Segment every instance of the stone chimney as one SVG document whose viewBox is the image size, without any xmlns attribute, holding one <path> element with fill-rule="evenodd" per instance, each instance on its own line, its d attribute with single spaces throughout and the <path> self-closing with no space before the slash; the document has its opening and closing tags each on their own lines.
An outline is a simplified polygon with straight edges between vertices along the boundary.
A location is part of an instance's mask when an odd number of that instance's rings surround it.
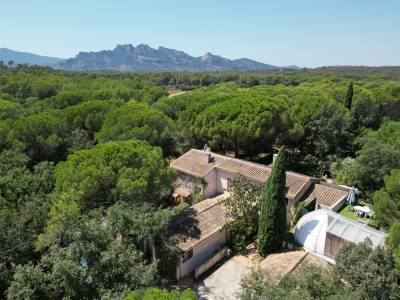
<svg viewBox="0 0 400 300">
<path fill-rule="evenodd" d="M 205 154 L 205 160 L 207 164 L 211 162 L 212 160 L 211 154 L 211 150 L 208 146 L 204 148 Z"/>
</svg>

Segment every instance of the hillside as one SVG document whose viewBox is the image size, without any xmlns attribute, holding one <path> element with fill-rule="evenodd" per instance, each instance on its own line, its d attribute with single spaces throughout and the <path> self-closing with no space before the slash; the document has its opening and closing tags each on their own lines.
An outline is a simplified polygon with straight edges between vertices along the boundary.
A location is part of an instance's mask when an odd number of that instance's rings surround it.
<svg viewBox="0 0 400 300">
<path fill-rule="evenodd" d="M 69 70 L 102 70 L 125 71 L 225 71 L 268 70 L 281 69 L 281 67 L 265 64 L 246 58 L 232 60 L 208 53 L 200 57 L 194 57 L 189 55 L 184 52 L 173 49 L 162 47 L 155 49 L 145 44 L 141 44 L 135 47 L 129 43 L 125 45 L 118 45 L 114 50 L 105 50 L 97 52 L 81 52 L 74 58 L 68 59 L 60 63 L 57 67 Z"/>
<path fill-rule="evenodd" d="M 60 58 L 39 55 L 26 52 L 22 52 L 13 50 L 6 48 L 0 48 L 0 58 L 3 62 L 7 63 L 11 60 L 12 62 L 13 60 L 15 64 L 24 64 L 37 65 L 50 66 L 58 63 L 64 60 Z"/>
</svg>

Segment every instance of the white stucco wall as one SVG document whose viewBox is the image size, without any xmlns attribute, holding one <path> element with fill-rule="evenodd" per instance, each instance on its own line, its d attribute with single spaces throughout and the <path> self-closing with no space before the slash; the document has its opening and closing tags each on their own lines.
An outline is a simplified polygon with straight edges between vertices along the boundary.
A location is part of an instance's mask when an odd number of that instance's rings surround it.
<svg viewBox="0 0 400 300">
<path fill-rule="evenodd" d="M 288 224 L 290 224 L 292 220 L 293 214 L 293 210 L 294 206 L 297 201 L 296 201 L 292 199 L 287 199 L 286 212 L 286 219 Z"/>
<path fill-rule="evenodd" d="M 204 178 L 207 183 L 207 186 L 205 190 L 205 197 L 208 198 L 214 197 L 218 192 L 217 189 L 217 185 L 216 172 L 215 170 L 211 170 Z"/>
<path fill-rule="evenodd" d="M 178 269 L 178 279 L 182 278 L 188 275 L 192 272 L 199 266 L 215 254 L 225 245 L 226 241 L 226 228 L 219 231 L 205 240 L 193 247 L 193 256 L 188 260 L 184 262 L 181 262 L 180 266 Z"/>
<path fill-rule="evenodd" d="M 336 205 L 331 208 L 331 209 L 336 212 L 341 208 L 342 208 L 345 203 L 347 199 L 345 196 L 342 200 L 335 204 Z"/>
<path fill-rule="evenodd" d="M 191 175 L 182 172 L 178 172 L 178 176 L 174 183 L 174 187 L 181 187 L 188 190 L 194 190 L 195 185 L 200 185 L 200 179 Z"/>
<path fill-rule="evenodd" d="M 232 181 L 234 178 L 234 174 L 219 170 L 216 171 L 216 176 L 217 192 L 220 193 L 224 193 L 227 189 L 227 180 L 229 177 Z"/>
</svg>

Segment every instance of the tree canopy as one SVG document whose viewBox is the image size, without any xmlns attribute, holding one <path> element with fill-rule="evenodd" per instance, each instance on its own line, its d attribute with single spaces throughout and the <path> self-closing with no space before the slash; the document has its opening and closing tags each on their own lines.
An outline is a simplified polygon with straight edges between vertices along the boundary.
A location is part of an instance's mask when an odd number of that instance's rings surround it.
<svg viewBox="0 0 400 300">
<path fill-rule="evenodd" d="M 131 101 L 124 105 L 111 111 L 107 116 L 101 129 L 96 135 L 97 140 L 101 143 L 109 141 L 123 141 L 132 139 L 145 140 L 153 145 L 162 147 L 166 154 L 170 153 L 173 149 L 173 135 L 174 125 L 172 121 L 160 111 L 145 104 L 134 101 Z"/>
<path fill-rule="evenodd" d="M 143 141 L 131 140 L 133 141 L 111 142 L 97 145 L 91 149 L 78 151 L 70 155 L 66 161 L 58 164 L 55 171 L 55 188 L 57 192 L 73 195 L 81 208 L 88 209 L 101 205 L 110 205 L 118 201 L 123 201 L 130 204 L 147 202 L 152 203 L 157 203 L 163 200 L 169 193 L 174 174 L 164 159 L 160 148 L 153 147 Z"/>
<path fill-rule="evenodd" d="M 169 169 L 167 159 L 172 159 L 191 148 L 201 148 L 206 142 L 215 151 L 226 152 L 239 158 L 270 164 L 273 150 L 283 146 L 287 149 L 287 168 L 317 177 L 332 176 L 336 182 L 357 187 L 365 201 L 371 202 L 381 225 L 389 230 L 387 246 L 399 262 L 398 194 L 396 189 L 400 152 L 400 68 L 333 67 L 297 70 L 242 72 L 184 72 L 140 73 L 72 72 L 43 67 L 0 63 L 0 238 L 0 298 L 80 298 L 122 298 L 127 295 L 181 297 L 185 295 L 151 289 L 156 286 L 164 286 L 173 279 L 178 255 L 164 243 L 161 234 L 169 220 L 180 208 L 171 207 L 170 195 L 174 172 Z M 238 180 L 234 183 L 230 210 L 238 220 L 231 226 L 236 250 L 254 239 L 257 232 L 259 187 Z M 312 292 L 330 288 L 327 284 L 316 282 Z M 387 283 L 391 280 L 378 276 L 388 291 L 392 288 Z M 185 92 L 175 95 L 168 92 L 177 88 Z M 355 279 L 364 282 L 370 281 L 369 275 Z M 254 195 L 245 194 L 244 188 L 254 189 Z M 379 259 L 386 260 L 388 256 L 379 254 Z M 375 270 L 361 269 L 369 274 Z M 314 273 L 310 278 L 321 276 Z"/>
<path fill-rule="evenodd" d="M 271 172 L 269 176 L 260 201 L 260 212 L 257 242 L 257 251 L 263 256 L 273 252 L 281 247 L 282 241 L 286 232 L 287 225 L 286 220 L 286 203 L 285 198 L 286 176 L 286 153 L 284 149 L 281 149 L 275 161 Z"/>
</svg>

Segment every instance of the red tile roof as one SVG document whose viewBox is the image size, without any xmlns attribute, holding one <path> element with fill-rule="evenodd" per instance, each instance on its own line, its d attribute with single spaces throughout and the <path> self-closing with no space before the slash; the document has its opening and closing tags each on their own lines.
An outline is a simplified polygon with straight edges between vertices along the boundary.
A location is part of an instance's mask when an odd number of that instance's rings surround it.
<svg viewBox="0 0 400 300">
<path fill-rule="evenodd" d="M 308 253 L 300 250 L 292 250 L 278 253 L 271 254 L 266 257 L 260 264 L 260 269 L 267 274 L 270 280 L 274 282 L 278 282 L 287 275 L 291 274 L 295 276 L 301 275 L 307 267 L 312 266 L 321 268 L 322 266 L 320 262 Z"/>
<path fill-rule="evenodd" d="M 186 209 L 172 220 L 171 220 L 170 225 L 167 229 L 166 238 L 169 244 L 174 247 L 183 252 L 185 252 L 189 250 L 199 243 L 205 240 L 217 232 L 223 229 L 230 219 L 227 215 L 226 207 L 223 202 L 228 195 L 223 195 L 202 201 Z"/>
<path fill-rule="evenodd" d="M 346 188 L 331 184 L 323 183 L 319 184 L 315 184 L 305 197 L 304 201 L 309 203 L 315 200 L 319 204 L 329 208 L 333 207 L 342 200 L 347 197 L 350 190 Z"/>
<path fill-rule="evenodd" d="M 187 152 L 175 160 L 169 165 L 179 171 L 198 177 L 203 177 L 213 170 L 216 169 L 235 174 L 244 176 L 252 180 L 264 183 L 266 182 L 273 167 L 243 160 L 220 155 L 215 153 L 211 153 L 212 160 L 208 163 L 205 156 L 206 155 L 204 151 L 195 149 L 192 149 Z M 286 184 L 287 188 L 286 197 L 291 199 L 295 199 L 304 192 L 305 188 L 309 187 L 312 183 L 317 181 L 316 179 L 302 174 L 291 172 L 286 172 Z"/>
</svg>

